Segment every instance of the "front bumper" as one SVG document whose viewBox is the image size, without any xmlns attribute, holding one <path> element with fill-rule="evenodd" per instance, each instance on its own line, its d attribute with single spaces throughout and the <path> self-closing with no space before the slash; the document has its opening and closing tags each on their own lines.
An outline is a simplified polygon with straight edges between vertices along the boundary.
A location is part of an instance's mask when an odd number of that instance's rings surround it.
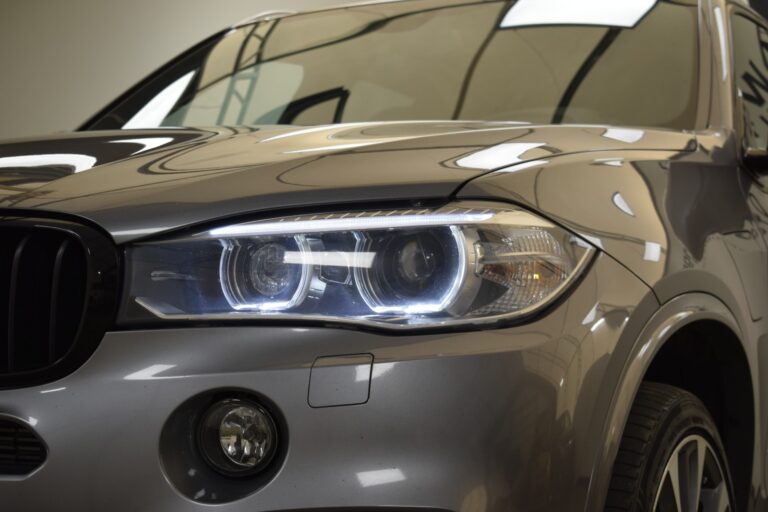
<svg viewBox="0 0 768 512">
<path fill-rule="evenodd" d="M 273 401 L 284 418 L 289 432 L 286 456 L 277 474 L 262 488 L 244 498 L 217 506 L 223 512 L 322 509 L 428 508 L 447 511 L 582 510 L 611 394 L 611 376 L 623 363 L 612 356 L 618 343 L 653 313 L 648 304 L 649 289 L 611 258 L 601 254 L 574 291 L 547 315 L 528 324 L 500 330 L 409 336 L 395 336 L 325 328 L 239 327 L 120 332 L 108 333 L 91 359 L 71 376 L 41 387 L 0 391 L 0 412 L 27 421 L 49 446 L 47 463 L 26 478 L 0 478 L 0 509 L 12 511 L 194 511 L 210 507 L 178 492 L 159 460 L 161 431 L 170 414 L 189 398 L 212 389 L 229 388 L 251 390 Z M 309 406 L 310 369 L 318 357 L 368 353 L 373 356 L 369 398 L 365 404 L 331 407 Z"/>
</svg>

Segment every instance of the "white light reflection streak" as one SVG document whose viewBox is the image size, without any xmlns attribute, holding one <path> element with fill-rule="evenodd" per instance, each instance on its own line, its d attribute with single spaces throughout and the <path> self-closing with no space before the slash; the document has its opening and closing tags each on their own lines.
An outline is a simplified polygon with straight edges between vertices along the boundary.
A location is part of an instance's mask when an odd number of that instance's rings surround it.
<svg viewBox="0 0 768 512">
<path fill-rule="evenodd" d="M 591 325 L 590 331 L 594 333 L 596 331 L 603 325 L 607 323 L 605 317 L 598 319 L 592 326 Z"/>
<path fill-rule="evenodd" d="M 122 129 L 151 128 L 159 127 L 171 111 L 188 86 L 197 71 L 191 71 L 175 81 L 158 94 L 152 99 L 127 122 L 123 125 Z"/>
<path fill-rule="evenodd" d="M 362 487 L 369 487 L 393 483 L 406 480 L 405 476 L 401 470 L 397 468 L 391 468 L 389 469 L 376 470 L 360 472 L 356 475 L 359 482 Z"/>
<path fill-rule="evenodd" d="M 114 237 L 137 236 L 151 235 L 154 234 L 171 229 L 171 227 L 154 227 L 150 228 L 131 229 L 112 232 Z"/>
<path fill-rule="evenodd" d="M 371 268 L 376 255 L 376 252 L 313 252 L 307 253 L 295 251 L 288 251 L 284 253 L 283 263 L 290 264 L 313 265 L 331 267 L 362 268 Z"/>
<path fill-rule="evenodd" d="M 362 365 L 355 365 L 355 382 L 365 382 L 370 380 L 371 376 L 371 364 L 364 364 Z"/>
<path fill-rule="evenodd" d="M 286 151 L 284 154 L 298 154 L 318 152 L 337 151 L 347 149 L 352 149 L 367 146 L 378 143 L 380 141 L 370 141 L 372 142 L 359 143 L 355 143 L 341 144 L 328 146 L 309 148 L 297 150 Z"/>
<path fill-rule="evenodd" d="M 547 160 L 535 160 L 527 162 L 521 163 L 510 167 L 496 170 L 494 174 L 508 173 L 512 173 L 535 167 L 543 166 L 548 164 L 550 162 Z"/>
<path fill-rule="evenodd" d="M 356 367 L 356 382 L 361 382 L 378 378 L 390 372 L 394 367 L 396 363 L 379 363 L 373 365 L 373 369 L 370 364 L 360 365 Z"/>
<path fill-rule="evenodd" d="M 500 28 L 507 28 L 544 25 L 590 25 L 633 28 L 656 4 L 658 0 L 518 0 L 505 16 L 501 23 Z"/>
<path fill-rule="evenodd" d="M 148 367 L 125 376 L 123 380 L 145 380 L 175 378 L 173 377 L 157 377 L 157 374 L 168 370 L 175 367 L 177 365 L 161 364 L 156 364 Z"/>
<path fill-rule="evenodd" d="M 131 154 L 134 155 L 160 147 L 169 143 L 175 140 L 171 137 L 154 137 L 150 138 L 145 138 L 127 139 L 108 141 L 111 143 L 123 143 L 140 145 L 143 147 Z"/>
<path fill-rule="evenodd" d="M 492 170 L 510 166 L 523 161 L 522 155 L 529 151 L 547 145 L 543 143 L 504 143 L 479 151 L 457 160 L 456 163 L 459 167 L 487 170 Z"/>
<path fill-rule="evenodd" d="M 618 167 L 622 166 L 624 162 L 624 158 L 599 158 L 594 160 L 594 164 L 602 165 Z"/>
<path fill-rule="evenodd" d="M 645 242 L 645 250 L 643 258 L 646 261 L 656 262 L 660 261 L 661 255 L 661 245 L 657 243 L 651 242 Z"/>
<path fill-rule="evenodd" d="M 588 313 L 585 317 L 582 322 L 582 325 L 587 325 L 592 323 L 596 318 L 599 304 L 596 303 Z"/>
<path fill-rule="evenodd" d="M 614 205 L 624 213 L 635 218 L 635 214 L 629 205 L 623 197 L 620 192 L 615 192 L 612 198 Z"/>
<path fill-rule="evenodd" d="M 589 242 L 599 249 L 604 249 L 601 239 L 594 236 L 583 234 L 581 234 L 582 237 Z"/>
<path fill-rule="evenodd" d="M 724 82 L 728 77 L 728 66 L 729 68 L 728 55 L 729 55 L 726 40 L 726 34 L 724 18 L 720 7 L 715 7 L 714 11 L 715 19 L 717 27 L 718 37 L 721 53 L 722 79 Z"/>
<path fill-rule="evenodd" d="M 93 168 L 97 162 L 96 158 L 88 155 L 63 153 L 59 154 L 47 154 L 27 155 L 7 157 L 0 157 L 0 168 L 25 167 L 56 166 L 63 166 L 72 167 L 74 172 L 76 173 Z"/>
<path fill-rule="evenodd" d="M 624 128 L 608 128 L 602 136 L 606 138 L 630 144 L 635 143 L 642 139 L 645 133 L 644 130 Z"/>
<path fill-rule="evenodd" d="M 375 379 L 381 377 L 389 372 L 394 369 L 396 363 L 378 363 L 374 364 L 371 375 L 371 379 Z"/>
<path fill-rule="evenodd" d="M 374 217 L 342 218 L 295 221 L 270 222 L 227 226 L 209 231 L 209 235 L 214 237 L 227 236 L 254 236 L 265 235 L 328 232 L 373 229 L 383 228 L 420 227 L 467 224 L 486 221 L 494 216 L 493 212 L 477 213 L 446 214 L 426 215 L 407 215 Z"/>
<path fill-rule="evenodd" d="M 334 134 L 339 127 L 332 125 L 325 125 L 321 126 L 291 131 L 270 137 L 262 140 L 261 143 L 265 143 L 292 137 L 304 135 L 312 133 L 328 131 Z M 344 125 L 346 129 L 356 126 L 372 124 L 370 123 L 349 123 Z"/>
<path fill-rule="evenodd" d="M 61 387 L 57 388 L 45 390 L 40 391 L 40 394 L 54 393 L 55 392 L 62 391 L 68 389 L 65 387 Z"/>
<path fill-rule="evenodd" d="M 649 341 L 642 345 L 642 346 L 638 354 L 638 358 L 643 358 L 650 347 L 651 345 L 651 341 Z"/>
</svg>

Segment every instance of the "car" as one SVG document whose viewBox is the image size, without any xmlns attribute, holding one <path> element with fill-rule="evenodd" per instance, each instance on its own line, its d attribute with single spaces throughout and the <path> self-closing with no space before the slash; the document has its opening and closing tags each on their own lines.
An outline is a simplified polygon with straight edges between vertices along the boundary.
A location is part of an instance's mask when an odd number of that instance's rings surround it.
<svg viewBox="0 0 768 512">
<path fill-rule="evenodd" d="M 3 511 L 246 511 L 751 511 L 768 510 L 768 294 L 768 29 L 765 21 L 743 2 L 724 0 L 405 0 L 363 3 L 306 12 L 271 12 L 243 21 L 195 46 L 125 93 L 73 133 L 4 141 L 0 148 L 0 499 Z"/>
</svg>

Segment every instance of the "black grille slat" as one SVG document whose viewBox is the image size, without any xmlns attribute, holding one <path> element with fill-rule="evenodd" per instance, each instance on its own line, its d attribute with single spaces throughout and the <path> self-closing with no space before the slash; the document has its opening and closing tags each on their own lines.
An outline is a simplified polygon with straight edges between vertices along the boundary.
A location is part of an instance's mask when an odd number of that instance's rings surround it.
<svg viewBox="0 0 768 512">
<path fill-rule="evenodd" d="M 9 366 L 10 362 L 8 355 L 10 349 L 8 338 L 8 323 L 9 291 L 13 257 L 23 234 L 20 230 L 9 230 L 2 238 L 2 243 L 0 243 L 0 373 L 11 371 Z"/>
<path fill-rule="evenodd" d="M 0 389 L 33 386 L 56 380 L 72 372 L 87 360 L 96 348 L 105 333 L 114 323 L 119 293 L 119 253 L 112 240 L 98 230 L 76 222 L 60 219 L 19 217 L 0 210 Z"/>
<path fill-rule="evenodd" d="M 53 375 L 50 368 L 61 367 L 83 342 L 82 352 L 74 358 L 84 357 L 84 352 L 94 349 L 111 318 L 109 311 L 114 305 L 103 299 L 113 300 L 117 293 L 117 282 L 109 282 L 110 288 L 105 290 L 107 278 L 116 276 L 116 250 L 110 240 L 87 227 L 63 221 L 49 221 L 41 219 L 11 219 L 0 217 L 0 388 L 28 382 L 44 380 L 43 375 Z M 111 266 L 106 269 L 97 265 L 89 265 L 100 255 Z M 107 317 L 97 318 L 97 312 L 107 313 Z"/>
<path fill-rule="evenodd" d="M 54 353 L 54 361 L 64 356 L 70 348 L 71 340 L 76 338 L 83 321 L 83 308 L 86 297 L 87 281 L 82 277 L 87 274 L 86 259 L 81 247 L 74 243 L 67 243 L 62 254 L 62 264 L 56 297 L 51 300 L 56 306 L 54 315 L 56 320 L 56 332 L 53 339 Z"/>
<path fill-rule="evenodd" d="M 64 233 L 36 230 L 25 239 L 17 270 L 15 297 L 15 315 L 10 320 L 14 326 L 13 337 L 9 335 L 10 343 L 14 348 L 15 352 L 12 364 L 14 371 L 25 371 L 49 365 L 48 349 L 49 343 L 49 327 L 52 281 L 55 259 L 59 247 L 65 239 Z M 80 275 L 78 279 L 84 279 L 85 275 Z"/>
<path fill-rule="evenodd" d="M 15 248 L 11 262 L 8 291 L 7 323 L 7 369 L 12 372 L 15 368 L 15 361 L 17 340 L 16 339 L 16 310 L 19 272 L 23 251 L 29 240 L 31 235 L 28 234 L 22 238 L 20 243 Z"/>
<path fill-rule="evenodd" d="M 22 475 L 29 474 L 43 464 L 48 454 L 44 444 L 27 425 L 6 419 L 0 418 L 0 475 Z"/>
<path fill-rule="evenodd" d="M 60 283 L 64 257 L 70 240 L 65 239 L 60 245 L 57 251 L 54 263 L 52 280 L 50 313 L 49 322 L 48 347 L 48 362 L 53 364 L 57 359 L 57 332 L 56 332 L 58 313 L 60 288 Z"/>
</svg>

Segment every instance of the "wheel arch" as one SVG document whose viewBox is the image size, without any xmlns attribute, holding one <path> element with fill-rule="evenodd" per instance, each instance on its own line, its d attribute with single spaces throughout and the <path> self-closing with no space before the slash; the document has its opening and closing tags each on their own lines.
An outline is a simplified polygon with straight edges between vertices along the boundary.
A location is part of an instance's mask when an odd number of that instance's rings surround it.
<svg viewBox="0 0 768 512">
<path fill-rule="evenodd" d="M 752 416 L 747 420 L 750 439 L 735 449 L 736 456 L 744 463 L 744 444 L 748 444 L 749 460 L 746 472 L 747 483 L 736 488 L 736 500 L 741 509 L 746 505 L 754 477 L 752 473 L 757 466 L 753 457 L 763 454 L 755 448 L 758 437 L 756 431 L 757 412 L 755 399 L 754 364 L 750 362 L 743 332 L 735 317 L 725 304 L 712 295 L 701 293 L 690 293 L 675 297 L 661 306 L 654 314 L 635 339 L 625 359 L 624 367 L 613 389 L 611 404 L 603 428 L 602 444 L 598 452 L 589 486 L 586 511 L 602 511 L 623 432 L 635 397 L 642 383 L 650 377 L 659 379 L 663 382 L 689 388 L 672 378 L 659 363 L 675 351 L 680 344 L 691 343 L 696 334 L 705 333 L 703 343 L 711 344 L 722 335 L 728 336 L 728 341 L 722 340 L 722 346 L 741 354 L 749 372 L 746 376 L 750 395 L 747 400 Z M 699 397 L 704 401 L 714 418 L 719 411 L 713 412 L 705 397 Z M 731 431 L 732 436 L 742 435 L 736 430 Z M 697 390 L 687 389 L 695 394 Z"/>
</svg>

